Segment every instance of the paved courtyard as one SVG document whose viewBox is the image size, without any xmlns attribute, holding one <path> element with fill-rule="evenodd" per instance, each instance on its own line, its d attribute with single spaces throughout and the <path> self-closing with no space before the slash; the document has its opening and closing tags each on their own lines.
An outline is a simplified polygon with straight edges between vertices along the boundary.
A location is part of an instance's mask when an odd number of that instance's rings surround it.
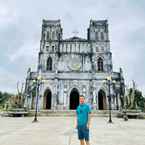
<svg viewBox="0 0 145 145">
<path fill-rule="evenodd" d="M 77 139 L 77 134 L 74 130 L 73 132 L 74 121 L 74 117 L 68 117 L 64 116 L 66 117 L 39 117 L 39 122 L 37 123 L 32 123 L 33 118 L 31 117 L 14 118 L 4 117 L 0 117 L 0 145 L 69 145 L 69 141 L 71 141 L 71 145 L 79 145 L 79 143 Z M 113 118 L 113 124 L 108 124 L 107 122 L 108 118 L 102 117 L 96 117 L 92 118 L 92 123 L 90 135 L 91 141 L 91 145 L 145 145 L 145 120 L 136 120 L 132 119 L 127 122 L 125 122 L 121 119 L 115 118 Z"/>
</svg>

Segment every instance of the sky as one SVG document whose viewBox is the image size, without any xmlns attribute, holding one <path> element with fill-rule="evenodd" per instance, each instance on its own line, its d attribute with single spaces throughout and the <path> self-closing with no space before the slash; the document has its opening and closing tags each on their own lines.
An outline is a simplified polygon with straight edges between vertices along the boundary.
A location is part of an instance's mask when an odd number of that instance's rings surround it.
<svg viewBox="0 0 145 145">
<path fill-rule="evenodd" d="M 131 86 L 131 81 L 135 80 L 137 88 L 144 92 L 143 93 L 145 96 L 145 49 L 145 1 L 143 0 L 84 0 L 16 0 L 0 0 L 0 91 L 5 91 L 15 93 L 17 92 L 16 85 L 18 81 L 21 83 L 25 82 L 26 74 L 29 67 L 36 72 L 36 68 L 38 59 L 38 55 L 40 44 L 41 31 L 42 19 L 61 19 L 61 23 L 63 28 L 63 34 L 65 38 L 72 36 L 74 31 L 78 31 L 78 36 L 86 38 L 87 36 L 87 28 L 89 27 L 89 23 L 90 19 L 98 20 L 102 20 L 107 19 L 109 26 L 109 34 L 111 45 L 111 49 L 113 60 L 113 67 L 114 71 L 119 71 L 119 68 L 122 67 L 125 79 L 125 84 Z"/>
</svg>

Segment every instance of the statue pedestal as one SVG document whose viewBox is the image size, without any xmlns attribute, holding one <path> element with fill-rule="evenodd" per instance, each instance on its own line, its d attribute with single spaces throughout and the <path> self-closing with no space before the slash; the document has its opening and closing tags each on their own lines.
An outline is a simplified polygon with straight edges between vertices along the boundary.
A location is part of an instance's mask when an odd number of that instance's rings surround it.
<svg viewBox="0 0 145 145">
<path fill-rule="evenodd" d="M 144 117 L 143 112 L 142 114 L 141 110 L 137 109 L 126 109 L 128 110 L 123 109 L 122 111 L 118 113 L 118 117 L 124 117 L 125 114 L 128 118 L 133 119 L 143 119 Z"/>
</svg>

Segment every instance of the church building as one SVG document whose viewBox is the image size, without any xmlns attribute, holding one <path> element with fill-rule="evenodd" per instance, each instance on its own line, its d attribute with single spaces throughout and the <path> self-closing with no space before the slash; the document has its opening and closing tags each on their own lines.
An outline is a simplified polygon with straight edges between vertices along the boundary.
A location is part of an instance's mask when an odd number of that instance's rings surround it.
<svg viewBox="0 0 145 145">
<path fill-rule="evenodd" d="M 124 91 L 124 81 L 123 74 L 121 69 L 117 72 L 113 72 L 112 54 L 110 48 L 110 44 L 108 28 L 108 20 L 90 20 L 89 26 L 87 30 L 87 34 L 86 38 L 82 38 L 77 36 L 73 36 L 70 38 L 63 39 L 63 31 L 60 20 L 43 20 L 42 24 L 42 28 L 40 44 L 40 50 L 38 56 L 38 65 L 36 73 L 30 69 L 28 70 L 27 75 L 25 89 L 25 106 L 30 109 L 34 109 L 36 104 L 38 103 L 38 108 L 41 110 L 49 109 L 47 110 L 75 110 L 79 103 L 79 95 L 84 95 L 85 99 L 87 103 L 91 104 L 92 108 L 96 110 L 105 110 L 109 108 L 109 97 L 111 97 L 111 103 L 112 109 L 116 110 L 120 109 L 121 105 L 121 97 Z"/>
</svg>

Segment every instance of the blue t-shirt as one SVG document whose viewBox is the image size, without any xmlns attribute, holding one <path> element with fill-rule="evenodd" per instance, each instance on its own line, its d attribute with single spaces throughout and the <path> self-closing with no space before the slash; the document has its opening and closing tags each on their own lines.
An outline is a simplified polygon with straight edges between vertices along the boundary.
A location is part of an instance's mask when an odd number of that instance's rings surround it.
<svg viewBox="0 0 145 145">
<path fill-rule="evenodd" d="M 89 105 L 85 104 L 80 104 L 77 108 L 76 112 L 77 116 L 77 122 L 78 126 L 86 126 L 88 122 L 88 116 L 91 111 L 91 109 Z"/>
</svg>

